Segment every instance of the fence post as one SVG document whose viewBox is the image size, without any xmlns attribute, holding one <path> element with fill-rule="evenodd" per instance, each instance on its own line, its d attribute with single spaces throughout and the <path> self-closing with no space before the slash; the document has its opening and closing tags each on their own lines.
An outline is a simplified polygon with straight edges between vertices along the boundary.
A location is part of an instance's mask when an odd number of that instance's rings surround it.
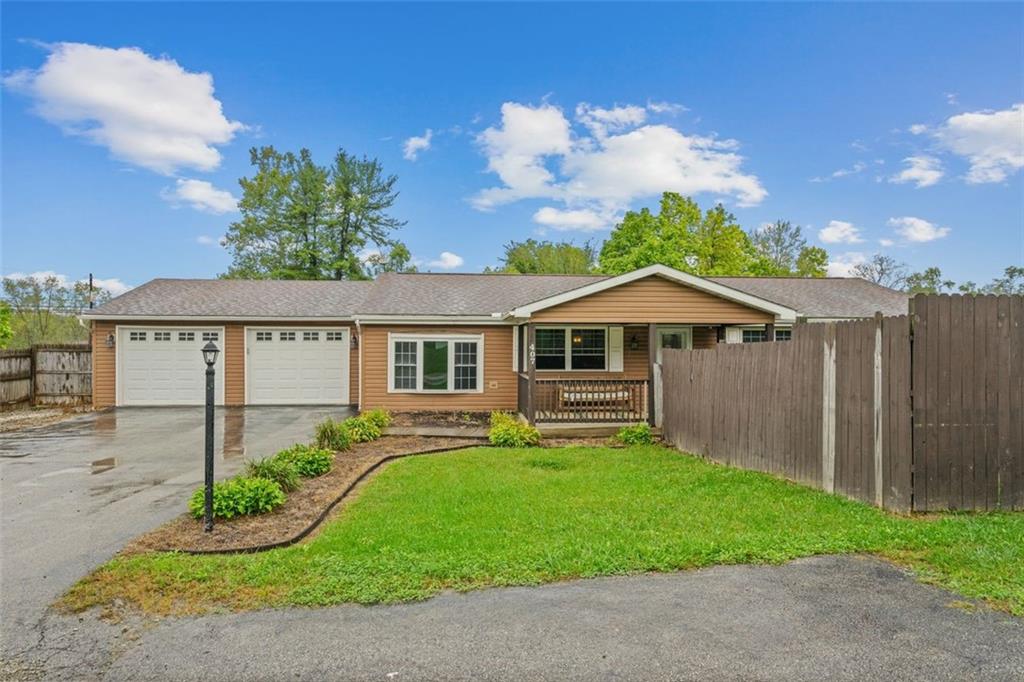
<svg viewBox="0 0 1024 682">
<path fill-rule="evenodd" d="M 834 323 L 826 323 L 823 345 L 823 372 L 822 401 L 823 409 L 822 432 L 822 488 L 829 493 L 833 493 L 835 488 L 836 388 L 836 328 Z"/>
<path fill-rule="evenodd" d="M 526 353 L 527 361 L 528 389 L 527 412 L 526 416 L 528 423 L 532 425 L 535 423 L 536 403 L 536 328 L 534 323 L 527 323 L 527 344 Z"/>
<path fill-rule="evenodd" d="M 29 395 L 29 405 L 34 407 L 36 396 L 36 364 L 37 366 L 36 356 L 39 348 L 35 345 L 29 347 L 29 372 L 30 376 Z"/>
<path fill-rule="evenodd" d="M 875 325 L 873 363 L 873 418 L 873 432 L 874 492 L 875 505 L 879 507 L 883 506 L 884 479 L 883 472 L 882 408 L 882 325 L 883 317 L 881 312 L 876 312 L 874 317 Z"/>
</svg>

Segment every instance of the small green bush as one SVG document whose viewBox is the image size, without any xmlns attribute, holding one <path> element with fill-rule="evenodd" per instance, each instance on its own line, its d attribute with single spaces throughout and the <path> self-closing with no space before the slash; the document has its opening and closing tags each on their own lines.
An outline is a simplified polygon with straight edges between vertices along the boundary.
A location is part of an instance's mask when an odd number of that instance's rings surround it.
<svg viewBox="0 0 1024 682">
<path fill-rule="evenodd" d="M 390 426 L 392 419 L 390 413 L 382 408 L 362 412 L 360 418 L 369 422 L 375 426 L 381 431 Z"/>
<path fill-rule="evenodd" d="M 488 437 L 491 444 L 496 446 L 516 448 L 531 447 L 539 445 L 541 438 L 539 431 L 534 427 L 520 421 L 517 417 L 505 412 L 496 411 L 491 413 Z"/>
<path fill-rule="evenodd" d="M 650 445 L 654 440 L 649 423 L 637 423 L 637 424 L 621 428 L 617 434 L 618 440 L 627 445 Z"/>
<path fill-rule="evenodd" d="M 315 445 L 320 448 L 335 451 L 341 451 L 348 450 L 351 445 L 351 437 L 348 430 L 342 422 L 334 420 L 329 417 L 317 424 L 315 432 Z"/>
<path fill-rule="evenodd" d="M 382 434 L 381 429 L 375 424 L 369 420 L 362 417 L 353 417 L 344 421 L 343 425 L 347 431 L 352 442 L 357 443 L 368 442 L 378 439 Z"/>
<path fill-rule="evenodd" d="M 279 452 L 275 457 L 291 464 L 300 476 L 307 478 L 319 477 L 332 469 L 334 454 L 329 450 L 310 445 L 298 444 Z"/>
<path fill-rule="evenodd" d="M 259 514 L 271 511 L 286 502 L 286 496 L 279 484 L 274 481 L 263 478 L 238 477 L 215 483 L 213 491 L 213 513 L 215 518 L 228 519 L 241 515 Z M 204 486 L 194 491 L 188 505 L 190 513 L 196 518 L 202 518 L 204 514 L 205 496 Z"/>
<path fill-rule="evenodd" d="M 291 492 L 297 489 L 300 484 L 298 472 L 292 463 L 276 457 L 270 457 L 259 460 L 246 462 L 246 476 L 253 478 L 267 479 L 276 482 L 284 492 Z"/>
</svg>

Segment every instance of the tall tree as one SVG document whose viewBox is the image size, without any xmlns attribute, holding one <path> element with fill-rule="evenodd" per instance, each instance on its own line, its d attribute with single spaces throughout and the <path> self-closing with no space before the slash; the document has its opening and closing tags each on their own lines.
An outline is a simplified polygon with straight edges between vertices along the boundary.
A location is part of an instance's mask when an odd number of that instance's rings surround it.
<svg viewBox="0 0 1024 682">
<path fill-rule="evenodd" d="M 537 241 L 532 238 L 521 242 L 511 241 L 504 246 L 504 255 L 501 260 L 503 265 L 495 271 L 500 272 L 526 274 L 586 274 L 592 272 L 597 258 L 596 248 L 588 241 L 581 245 L 565 242 Z"/>
<path fill-rule="evenodd" d="M 638 212 L 628 211 L 602 247 L 599 258 L 600 271 L 612 274 L 618 274 L 649 265 L 659 263 L 698 275 L 732 275 L 753 274 L 756 258 L 749 237 L 736 222 L 734 217 L 719 204 L 703 213 L 693 200 L 671 192 L 662 195 L 659 214 L 655 215 L 645 208 Z"/>
<path fill-rule="evenodd" d="M 272 145 L 249 151 L 255 175 L 239 180 L 243 194 L 238 207 L 242 218 L 229 226 L 224 245 L 232 252 L 233 263 L 223 278 L 360 279 L 366 276 L 360 254 L 369 245 L 393 248 L 392 232 L 405 224 L 388 213 L 397 198 L 396 176 L 384 174 L 382 166 L 376 159 L 360 158 L 339 150 L 330 166 L 317 165 L 308 149 L 301 149 L 298 154 L 277 151 Z"/>
<path fill-rule="evenodd" d="M 828 258 L 827 252 L 822 247 L 804 246 L 797 257 L 795 275 L 802 277 L 823 277 L 827 274 Z"/>
<path fill-rule="evenodd" d="M 11 324 L 12 315 L 12 311 L 9 304 L 6 301 L 0 302 L 0 349 L 7 348 L 14 334 Z"/>
<path fill-rule="evenodd" d="M 95 290 L 91 292 L 87 282 L 68 283 L 61 278 L 53 276 L 41 277 L 31 276 L 17 279 L 3 278 L 4 297 L 11 310 L 10 324 L 12 333 L 10 345 L 16 347 L 25 347 L 42 343 L 60 343 L 84 341 L 89 333 L 75 317 L 89 307 L 90 298 L 99 305 L 110 299 L 111 295 L 106 290 Z"/>
<path fill-rule="evenodd" d="M 907 277 L 906 265 L 897 261 L 889 255 L 876 254 L 869 260 L 855 265 L 851 271 L 853 275 L 884 286 L 900 290 L 905 284 Z"/>
<path fill-rule="evenodd" d="M 993 282 L 983 288 L 984 293 L 996 294 L 1019 295 L 1024 295 L 1024 267 L 1020 266 L 1008 266 L 1004 271 L 1003 276 L 995 279 Z"/>
<path fill-rule="evenodd" d="M 755 253 L 756 263 L 753 267 L 757 274 L 769 276 L 786 276 L 821 277 L 825 275 L 828 257 L 826 252 L 821 247 L 809 247 L 803 235 L 801 227 L 784 220 L 778 220 L 773 223 L 764 225 L 750 234 L 750 239 Z"/>
<path fill-rule="evenodd" d="M 925 269 L 924 271 L 912 273 L 906 277 L 905 284 L 906 289 L 910 294 L 925 293 L 931 294 L 940 293 L 952 289 L 956 286 L 954 281 L 943 278 L 940 268 L 934 266 Z"/>
<path fill-rule="evenodd" d="M 365 260 L 366 273 L 371 277 L 375 277 L 383 273 L 417 272 L 417 268 L 412 262 L 412 257 L 407 247 L 402 242 L 394 242 L 388 251 L 377 251 L 368 256 Z"/>
</svg>

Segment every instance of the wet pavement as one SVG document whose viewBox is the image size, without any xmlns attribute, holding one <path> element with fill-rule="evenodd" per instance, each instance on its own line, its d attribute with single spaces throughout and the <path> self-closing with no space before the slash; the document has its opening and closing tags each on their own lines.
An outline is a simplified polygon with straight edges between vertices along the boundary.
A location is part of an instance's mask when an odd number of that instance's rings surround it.
<svg viewBox="0 0 1024 682">
<path fill-rule="evenodd" d="M 125 408 L 89 413 L 55 424 L 0 435 L 0 635 L 0 655 L 6 658 L 35 646 L 42 635 L 39 631 L 48 606 L 78 579 L 115 554 L 130 539 L 165 522 L 184 511 L 188 493 L 203 481 L 204 408 L 177 408 Z M 217 408 L 215 428 L 216 471 L 218 479 L 235 474 L 246 459 L 265 456 L 294 443 L 311 439 L 315 423 L 325 416 L 348 417 L 349 408 L 274 407 Z"/>
</svg>

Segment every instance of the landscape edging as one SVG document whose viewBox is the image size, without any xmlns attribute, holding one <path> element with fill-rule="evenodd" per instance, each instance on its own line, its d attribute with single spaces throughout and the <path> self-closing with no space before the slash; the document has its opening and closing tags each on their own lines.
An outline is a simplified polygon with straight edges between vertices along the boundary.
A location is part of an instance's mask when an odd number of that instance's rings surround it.
<svg viewBox="0 0 1024 682">
<path fill-rule="evenodd" d="M 383 464 L 406 457 L 440 453 L 482 447 L 490 447 L 488 443 L 438 448 L 407 453 L 389 455 L 379 460 L 365 470 L 354 480 L 304 529 L 290 538 L 270 543 L 238 548 L 212 549 L 197 549 L 193 550 L 176 548 L 164 548 L 152 550 L 154 552 L 174 552 L 193 555 L 236 554 L 251 554 L 290 546 L 303 540 L 319 526 L 336 506 L 363 480 Z"/>
</svg>

